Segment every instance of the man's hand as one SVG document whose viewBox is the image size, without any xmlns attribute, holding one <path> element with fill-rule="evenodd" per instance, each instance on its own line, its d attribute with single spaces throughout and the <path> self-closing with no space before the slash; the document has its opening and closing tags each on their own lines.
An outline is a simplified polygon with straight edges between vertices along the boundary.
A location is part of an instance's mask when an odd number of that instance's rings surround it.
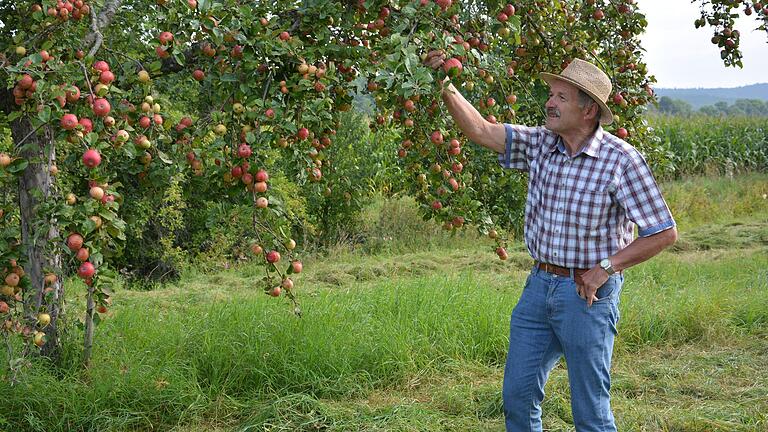
<svg viewBox="0 0 768 432">
<path fill-rule="evenodd" d="M 597 265 L 581 275 L 580 282 L 577 279 L 577 292 L 581 298 L 584 298 L 587 302 L 588 306 L 592 305 L 593 301 L 598 300 L 596 293 L 599 287 L 600 287 L 608 280 L 609 276 L 607 272 L 603 268 Z"/>
<path fill-rule="evenodd" d="M 428 53 L 426 59 L 424 60 L 424 64 L 434 69 L 437 69 L 441 67 L 445 61 L 446 56 L 444 50 L 433 50 Z"/>
</svg>

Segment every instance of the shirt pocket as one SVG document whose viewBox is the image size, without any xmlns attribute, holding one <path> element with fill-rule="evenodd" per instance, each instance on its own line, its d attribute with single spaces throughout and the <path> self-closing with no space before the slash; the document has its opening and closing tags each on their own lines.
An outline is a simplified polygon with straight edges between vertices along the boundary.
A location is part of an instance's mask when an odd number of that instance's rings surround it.
<svg viewBox="0 0 768 432">
<path fill-rule="evenodd" d="M 569 207 L 569 212 L 573 222 L 578 227 L 578 235 L 581 237 L 605 237 L 608 233 L 608 219 L 611 203 L 611 196 L 606 190 L 578 189 L 573 191 Z"/>
</svg>

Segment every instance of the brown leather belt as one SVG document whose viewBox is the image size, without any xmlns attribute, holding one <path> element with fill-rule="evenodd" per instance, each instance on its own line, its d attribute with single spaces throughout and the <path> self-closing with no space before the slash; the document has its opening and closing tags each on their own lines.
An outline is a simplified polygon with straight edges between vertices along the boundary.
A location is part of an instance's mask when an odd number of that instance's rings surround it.
<svg viewBox="0 0 768 432">
<path fill-rule="evenodd" d="M 543 263 L 536 261 L 535 264 L 535 268 L 550 273 L 555 274 L 560 276 L 571 277 L 571 270 L 573 270 L 573 275 L 575 280 L 580 281 L 583 274 L 590 269 L 571 269 L 551 264 Z"/>
</svg>

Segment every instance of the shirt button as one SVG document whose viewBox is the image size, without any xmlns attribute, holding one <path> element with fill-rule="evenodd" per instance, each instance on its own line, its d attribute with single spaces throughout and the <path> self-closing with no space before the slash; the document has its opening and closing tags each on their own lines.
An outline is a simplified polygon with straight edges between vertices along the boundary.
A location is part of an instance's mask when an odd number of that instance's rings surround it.
<svg viewBox="0 0 768 432">
<path fill-rule="evenodd" d="M 560 229 L 558 228 L 554 230 L 555 233 L 559 233 L 560 231 Z"/>
<path fill-rule="evenodd" d="M 554 251 L 553 256 L 557 257 L 559 255 L 557 254 L 559 253 L 555 252 Z"/>
</svg>

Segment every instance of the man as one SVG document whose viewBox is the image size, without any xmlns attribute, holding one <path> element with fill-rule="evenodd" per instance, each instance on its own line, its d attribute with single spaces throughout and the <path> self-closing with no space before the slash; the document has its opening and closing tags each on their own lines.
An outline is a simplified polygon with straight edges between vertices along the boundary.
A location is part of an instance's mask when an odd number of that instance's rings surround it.
<svg viewBox="0 0 768 432">
<path fill-rule="evenodd" d="M 616 431 L 610 404 L 610 366 L 619 313 L 618 306 L 623 280 L 623 270 L 651 258 L 676 241 L 677 233 L 674 220 L 643 157 L 628 143 L 603 130 L 601 126 L 612 123 L 613 115 L 605 103 L 611 92 L 612 85 L 607 75 L 593 64 L 576 58 L 558 75 L 541 73 L 550 88 L 544 127 L 491 124 L 449 83 L 443 87 L 442 97 L 454 121 L 471 141 L 497 152 L 503 167 L 527 171 L 529 175 L 525 217 L 525 242 L 535 264 L 511 317 L 510 340 L 503 385 L 504 410 L 507 431 L 541 431 L 541 404 L 548 374 L 563 355 L 567 363 L 573 416 L 577 431 Z M 426 64 L 436 69 L 444 62 L 444 54 L 435 50 L 427 56 Z M 634 225 L 638 227 L 639 238 L 633 239 Z"/>
</svg>

